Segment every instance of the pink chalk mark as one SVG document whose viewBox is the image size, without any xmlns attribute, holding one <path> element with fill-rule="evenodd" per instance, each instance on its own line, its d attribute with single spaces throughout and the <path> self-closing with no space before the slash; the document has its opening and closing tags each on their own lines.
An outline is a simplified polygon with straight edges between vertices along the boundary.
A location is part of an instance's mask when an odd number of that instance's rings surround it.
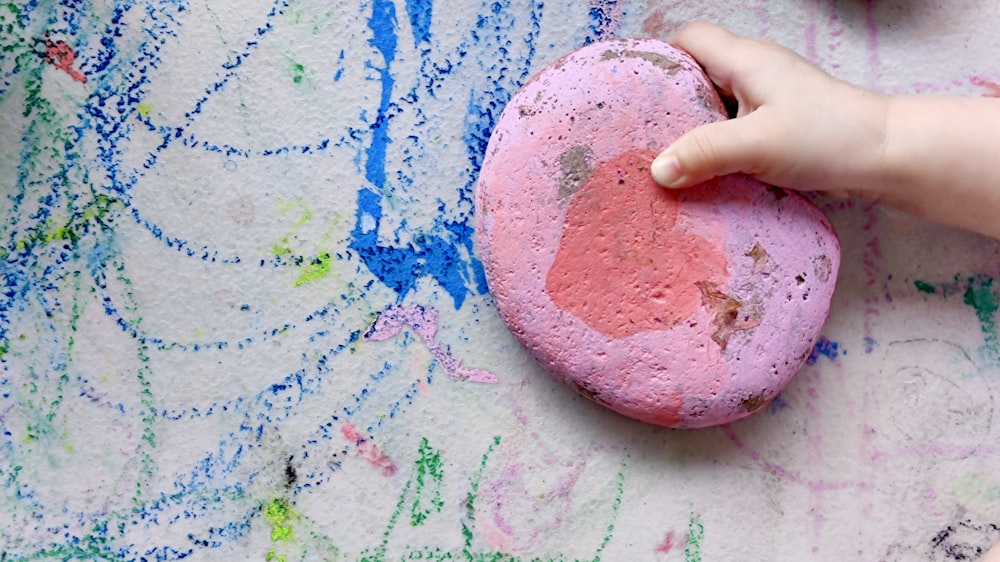
<svg viewBox="0 0 1000 562">
<path fill-rule="evenodd" d="M 770 14 L 767 9 L 764 5 L 760 5 L 756 7 L 756 13 L 762 24 L 766 25 L 770 23 Z"/>
<path fill-rule="evenodd" d="M 970 82 L 974 85 L 979 86 L 987 90 L 986 97 L 1000 97 L 1000 84 L 980 77 L 975 76 L 970 78 Z"/>
<path fill-rule="evenodd" d="M 875 14 L 875 5 L 877 0 L 868 0 L 866 3 L 866 25 L 868 29 L 868 45 L 869 57 L 868 62 L 869 70 L 868 74 L 869 86 L 874 86 L 877 82 L 881 75 L 881 66 L 879 54 L 879 38 L 878 21 Z"/>
<path fill-rule="evenodd" d="M 341 426 L 341 431 L 345 438 L 355 444 L 358 454 L 371 465 L 381 469 L 383 475 L 387 477 L 394 476 L 397 470 L 396 463 L 376 445 L 366 438 L 362 436 L 355 426 L 351 422 L 344 421 Z"/>
<path fill-rule="evenodd" d="M 520 462 L 513 462 L 505 466 L 499 474 L 481 483 L 479 501 L 491 510 L 491 517 L 477 520 L 477 529 L 482 530 L 493 548 L 502 548 L 509 552 L 523 552 L 533 545 L 538 544 L 562 526 L 572 495 L 586 466 L 587 454 L 581 453 L 576 459 L 568 462 L 555 458 L 550 454 L 543 454 L 552 477 L 562 473 L 553 487 L 538 496 L 528 492 L 525 480 L 532 471 L 530 467 Z M 533 513 L 535 518 L 526 525 L 511 522 L 506 515 L 515 515 L 514 522 L 524 513 Z M 544 443 L 539 440 L 538 445 L 544 447 Z"/>
<path fill-rule="evenodd" d="M 816 43 L 816 24 L 810 16 L 810 20 L 804 29 L 806 48 L 806 57 L 812 64 L 820 64 Z"/>
<path fill-rule="evenodd" d="M 547 436 L 529 427 L 529 422 L 516 397 L 511 397 L 514 416 L 522 427 L 518 432 L 528 435 L 537 458 L 531 462 L 523 462 L 518 457 L 522 449 L 516 439 L 506 440 L 497 452 L 497 458 L 504 463 L 499 472 L 488 474 L 481 483 L 477 504 L 486 514 L 476 518 L 477 530 L 490 547 L 511 554 L 525 551 L 543 542 L 562 526 L 573 495 L 593 452 L 607 450 L 599 445 L 578 453 L 575 458 L 567 459 L 564 454 L 551 450 L 547 444 Z M 525 483 L 539 468 L 545 468 L 546 482 L 556 481 L 540 495 Z M 530 379 L 524 378 L 517 391 L 523 394 L 529 390 Z M 526 523 L 521 516 L 530 512 L 534 517 Z"/>
<path fill-rule="evenodd" d="M 862 261 L 866 278 L 865 285 L 872 288 L 885 283 L 885 276 L 882 272 L 880 266 L 882 255 L 879 238 L 876 233 L 879 218 L 879 214 L 873 202 L 863 209 L 867 220 L 862 229 L 871 236 L 865 247 L 862 257 Z M 866 309 L 863 316 L 863 328 L 865 347 L 865 353 L 872 353 L 877 341 L 874 336 L 876 320 L 880 315 L 878 305 L 882 304 L 878 291 L 871 291 L 865 298 Z"/>
<path fill-rule="evenodd" d="M 789 482 L 801 485 L 814 492 L 834 491 L 847 489 L 872 490 L 872 484 L 864 481 L 852 481 L 832 482 L 824 480 L 814 480 L 804 477 L 800 474 L 789 470 L 764 458 L 759 452 L 748 447 L 742 439 L 728 426 L 723 426 L 722 431 L 738 449 L 749 455 L 751 459 L 758 463 L 767 471 Z"/>
<path fill-rule="evenodd" d="M 893 451 L 887 451 L 876 449 L 871 453 L 870 459 L 874 462 L 886 457 L 906 456 L 911 457 L 933 457 L 939 460 L 956 460 L 976 456 L 994 456 L 999 450 L 995 447 L 980 445 L 956 445 L 928 443 L 916 446 L 900 448 Z"/>
<path fill-rule="evenodd" d="M 679 547 L 686 541 L 682 540 L 680 545 L 674 542 L 675 536 L 675 532 L 672 530 L 667 533 L 665 538 L 663 542 L 654 549 L 654 553 L 666 554 L 670 552 L 675 545 Z"/>
<path fill-rule="evenodd" d="M 76 57 L 76 53 L 63 41 L 54 41 L 47 39 L 44 42 L 46 52 L 43 56 L 43 60 L 70 75 L 73 79 L 83 83 L 87 82 L 87 77 L 72 67 Z"/>
<path fill-rule="evenodd" d="M 438 326 L 436 321 L 438 313 L 435 309 L 427 309 L 418 305 L 405 307 L 391 306 L 381 313 L 364 335 L 365 341 L 382 341 L 395 337 L 408 325 L 422 340 L 436 360 L 453 380 L 466 380 L 483 383 L 498 383 L 497 376 L 485 370 L 464 368 L 460 360 L 452 356 L 449 345 L 442 347 L 436 340 Z"/>
</svg>

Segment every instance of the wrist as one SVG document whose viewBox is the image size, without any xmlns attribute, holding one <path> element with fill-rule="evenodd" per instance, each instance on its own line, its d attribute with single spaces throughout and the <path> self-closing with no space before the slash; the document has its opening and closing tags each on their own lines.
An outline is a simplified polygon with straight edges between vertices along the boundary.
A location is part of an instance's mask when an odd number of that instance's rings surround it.
<svg viewBox="0 0 1000 562">
<path fill-rule="evenodd" d="M 859 130 L 849 130 L 848 138 L 853 140 L 851 148 L 844 153 L 851 157 L 852 162 L 843 163 L 847 172 L 846 177 L 850 183 L 847 187 L 850 194 L 870 199 L 879 200 L 895 197 L 898 183 L 896 176 L 900 168 L 895 165 L 892 142 L 892 120 L 897 98 L 880 94 L 851 85 L 847 85 L 850 91 L 852 110 L 857 111 L 860 118 L 855 121 Z M 848 122 L 842 126 L 850 127 L 852 123 Z"/>
<path fill-rule="evenodd" d="M 995 217 L 1000 205 L 1000 175 L 996 165 L 999 153 L 996 149 L 995 132 L 1000 130 L 1000 100 L 980 98 L 915 96 L 900 96 L 891 99 L 887 109 L 885 149 L 881 185 L 883 201 L 900 209 L 931 221 L 961 228 L 1000 238 L 1000 224 Z"/>
<path fill-rule="evenodd" d="M 878 193 L 878 199 L 895 207 L 920 214 L 920 210 L 914 207 L 914 202 L 906 197 L 908 187 L 912 188 L 914 180 L 914 158 L 920 156 L 913 152 L 928 143 L 921 139 L 926 132 L 914 129 L 913 124 L 914 114 L 920 111 L 912 105 L 916 102 L 908 96 L 894 96 L 886 99 L 884 137 L 878 173 L 875 177 Z"/>
</svg>

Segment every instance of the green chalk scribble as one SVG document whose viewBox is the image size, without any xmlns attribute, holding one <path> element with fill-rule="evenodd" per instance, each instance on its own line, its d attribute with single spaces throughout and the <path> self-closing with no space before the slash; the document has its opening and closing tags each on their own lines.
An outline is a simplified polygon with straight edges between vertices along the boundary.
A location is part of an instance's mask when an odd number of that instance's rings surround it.
<svg viewBox="0 0 1000 562">
<path fill-rule="evenodd" d="M 620 460 L 620 468 L 617 474 L 615 483 L 616 493 L 611 509 L 611 519 L 606 529 L 606 534 L 593 558 L 593 562 L 600 562 L 603 551 L 610 543 L 614 535 L 615 526 L 619 513 L 624 493 L 625 473 L 627 466 L 628 454 Z"/>
<path fill-rule="evenodd" d="M 298 279 L 295 281 L 294 286 L 298 287 L 310 282 L 320 279 L 328 275 L 331 271 L 331 256 L 328 252 L 324 252 L 304 267 Z"/>
<path fill-rule="evenodd" d="M 280 264 L 296 266 L 301 268 L 300 274 L 294 282 L 294 287 L 299 287 L 309 283 L 326 277 L 335 272 L 332 266 L 333 256 L 327 251 L 322 251 L 312 258 L 307 257 L 301 252 L 294 248 L 294 242 L 297 238 L 297 234 L 313 219 L 314 211 L 306 202 L 299 198 L 276 201 L 276 209 L 279 216 L 298 215 L 287 232 L 272 246 L 271 250 L 274 256 L 280 259 Z M 328 241 L 325 235 L 322 242 Z"/>
<path fill-rule="evenodd" d="M 934 286 L 926 282 L 919 280 L 915 280 L 914 284 L 917 290 L 924 293 L 932 294 L 936 292 L 936 290 Z"/>
<path fill-rule="evenodd" d="M 704 538 L 704 528 L 699 515 L 692 513 L 689 522 L 688 538 L 687 539 L 684 552 L 686 562 L 702 562 L 702 545 Z"/>
<path fill-rule="evenodd" d="M 980 357 L 989 363 L 991 367 L 1000 364 L 1000 336 L 997 325 L 996 315 L 1000 306 L 1000 294 L 994 284 L 994 278 L 984 274 L 969 276 L 956 275 L 952 282 L 933 285 L 924 281 L 916 281 L 917 289 L 923 292 L 936 294 L 946 298 L 961 294 L 963 299 L 963 303 L 974 310 L 985 342 L 979 349 Z"/>
<path fill-rule="evenodd" d="M 264 506 L 263 512 L 265 517 L 271 526 L 271 535 L 272 547 L 265 556 L 266 562 L 287 562 L 287 556 L 276 552 L 280 542 L 290 542 L 293 538 L 292 520 L 299 518 L 298 514 L 284 498 L 274 498 Z"/>
<path fill-rule="evenodd" d="M 424 523 L 429 515 L 433 513 L 440 513 L 444 505 L 444 501 L 441 495 L 441 487 L 444 476 L 443 463 L 441 459 L 441 452 L 430 447 L 427 438 L 423 437 L 418 451 L 419 457 L 416 462 L 417 468 L 415 476 L 414 498 L 411 509 L 411 525 L 418 526 Z M 432 488 L 429 492 L 430 496 L 429 500 L 424 497 L 428 494 L 428 477 Z M 422 501 L 428 501 L 429 506 L 422 505 Z"/>
</svg>

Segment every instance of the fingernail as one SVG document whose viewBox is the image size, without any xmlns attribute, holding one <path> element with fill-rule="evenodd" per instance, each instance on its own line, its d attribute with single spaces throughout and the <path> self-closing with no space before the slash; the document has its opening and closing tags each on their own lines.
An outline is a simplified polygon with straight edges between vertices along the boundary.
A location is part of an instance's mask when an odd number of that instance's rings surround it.
<svg viewBox="0 0 1000 562">
<path fill-rule="evenodd" d="M 651 172 L 655 181 L 661 185 L 667 187 L 673 187 L 681 177 L 681 172 L 678 160 L 675 156 L 669 155 L 665 155 L 655 158 L 651 165 Z"/>
</svg>

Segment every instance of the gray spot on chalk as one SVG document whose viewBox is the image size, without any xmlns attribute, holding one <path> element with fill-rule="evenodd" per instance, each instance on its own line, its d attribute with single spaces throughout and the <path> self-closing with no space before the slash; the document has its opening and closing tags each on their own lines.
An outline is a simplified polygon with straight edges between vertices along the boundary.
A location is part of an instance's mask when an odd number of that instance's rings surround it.
<svg viewBox="0 0 1000 562">
<path fill-rule="evenodd" d="M 587 145 L 576 145 L 565 151 L 560 157 L 561 176 L 559 183 L 559 196 L 561 201 L 565 202 L 577 191 L 594 170 L 591 162 L 593 158 L 593 150 Z"/>
<path fill-rule="evenodd" d="M 618 58 L 635 58 L 644 60 L 663 70 L 669 74 L 673 74 L 683 69 L 680 64 L 661 54 L 645 51 L 639 51 L 630 49 L 616 50 L 609 49 L 602 54 L 601 60 L 608 60 Z"/>
</svg>

